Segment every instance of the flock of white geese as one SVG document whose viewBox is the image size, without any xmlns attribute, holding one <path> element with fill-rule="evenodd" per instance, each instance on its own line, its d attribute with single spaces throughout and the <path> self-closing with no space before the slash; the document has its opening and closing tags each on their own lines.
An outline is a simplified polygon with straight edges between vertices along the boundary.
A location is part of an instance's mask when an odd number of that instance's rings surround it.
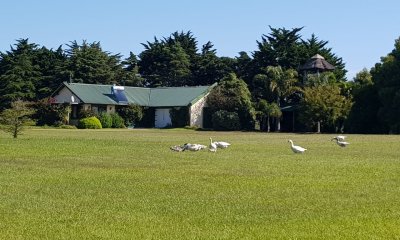
<svg viewBox="0 0 400 240">
<path fill-rule="evenodd" d="M 171 146 L 170 149 L 174 151 L 181 152 L 188 150 L 189 151 L 197 151 L 202 150 L 207 148 L 207 146 L 206 145 L 198 144 L 186 143 L 182 145 Z M 208 149 L 211 152 L 216 152 L 218 148 L 222 148 L 223 149 L 229 147 L 231 144 L 227 142 L 219 141 L 213 142 L 212 138 L 210 136 L 210 143 Z M 343 147 L 345 147 L 351 143 L 345 141 L 346 137 L 347 136 L 339 135 L 339 136 L 333 137 L 331 141 L 335 140 L 338 146 Z M 288 140 L 289 143 L 291 148 L 294 153 L 304 153 L 307 149 L 303 147 L 295 145 L 294 144 L 292 140 Z"/>
<path fill-rule="evenodd" d="M 188 150 L 189 151 L 198 151 L 204 149 L 208 148 L 206 147 L 208 146 L 200 144 L 184 143 L 186 144 L 174 146 L 170 147 L 171 150 L 180 152 Z M 221 141 L 219 141 L 213 142 L 211 136 L 210 138 L 209 151 L 215 153 L 219 147 L 223 149 L 229 147 L 231 144 L 227 142 Z"/>
<path fill-rule="evenodd" d="M 332 141 L 335 140 L 338 146 L 343 147 L 345 147 L 351 143 L 345 141 L 345 139 L 348 137 L 341 135 L 334 137 L 330 140 Z M 292 140 L 288 140 L 288 141 L 291 145 L 291 148 L 294 153 L 304 153 L 307 149 L 303 147 L 295 145 L 294 144 Z"/>
</svg>

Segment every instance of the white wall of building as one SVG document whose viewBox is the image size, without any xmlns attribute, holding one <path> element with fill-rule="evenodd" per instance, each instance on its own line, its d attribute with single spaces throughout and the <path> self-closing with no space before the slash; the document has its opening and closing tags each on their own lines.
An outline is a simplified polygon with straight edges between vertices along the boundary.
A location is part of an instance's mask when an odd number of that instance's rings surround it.
<svg viewBox="0 0 400 240">
<path fill-rule="evenodd" d="M 208 95 L 208 93 L 206 96 L 202 98 L 194 104 L 189 108 L 190 122 L 190 126 L 196 126 L 202 128 L 203 126 L 203 108 L 206 107 L 206 99 Z"/>
</svg>

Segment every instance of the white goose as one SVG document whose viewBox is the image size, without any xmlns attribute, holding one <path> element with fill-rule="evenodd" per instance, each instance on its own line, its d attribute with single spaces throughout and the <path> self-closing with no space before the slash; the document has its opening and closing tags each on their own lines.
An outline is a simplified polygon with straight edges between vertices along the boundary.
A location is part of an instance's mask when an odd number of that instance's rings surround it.
<svg viewBox="0 0 400 240">
<path fill-rule="evenodd" d="M 230 146 L 231 144 L 226 142 L 220 141 L 216 142 L 213 143 L 219 148 L 226 148 Z"/>
<path fill-rule="evenodd" d="M 304 148 L 299 146 L 294 145 L 292 140 L 289 140 L 287 141 L 291 143 L 291 148 L 294 153 L 304 153 L 307 149 Z"/>
<path fill-rule="evenodd" d="M 336 143 L 341 147 L 345 147 L 351 143 L 344 141 L 342 140 L 345 138 L 342 139 L 338 137 L 335 137 L 331 139 L 331 141 L 334 140 L 336 140 Z"/>
<path fill-rule="evenodd" d="M 209 151 L 214 152 L 218 151 L 217 150 L 217 145 L 213 142 L 211 136 L 210 138 L 210 142 Z"/>
<path fill-rule="evenodd" d="M 340 141 L 344 141 L 347 137 L 348 136 L 339 135 L 335 137 L 336 139 Z"/>
<path fill-rule="evenodd" d="M 207 146 L 199 144 L 197 144 L 185 143 L 183 146 L 183 151 L 187 150 L 192 151 L 197 151 L 207 148 Z"/>
</svg>

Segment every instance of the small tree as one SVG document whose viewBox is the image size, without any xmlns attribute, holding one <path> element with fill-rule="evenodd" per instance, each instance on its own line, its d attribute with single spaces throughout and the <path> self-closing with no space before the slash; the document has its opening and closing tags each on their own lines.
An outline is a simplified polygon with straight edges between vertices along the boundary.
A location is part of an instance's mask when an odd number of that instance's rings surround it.
<svg viewBox="0 0 400 240">
<path fill-rule="evenodd" d="M 282 99 L 289 96 L 299 89 L 295 85 L 297 82 L 298 73 L 292 69 L 283 70 L 280 66 L 268 66 L 265 70 L 269 79 L 270 79 L 269 86 L 269 90 L 273 93 L 275 97 L 275 101 L 279 109 L 280 103 Z M 279 117 L 276 117 L 276 130 L 280 132 L 280 114 Z"/>
<path fill-rule="evenodd" d="M 22 131 L 24 126 L 27 122 L 31 120 L 29 117 L 34 113 L 34 110 L 28 106 L 28 103 L 21 100 L 16 100 L 11 103 L 11 108 L 7 109 L 4 110 L 0 115 L 0 123 L 4 125 L 2 129 L 6 132 L 11 133 L 14 138 L 18 138 L 17 137 Z"/>
<path fill-rule="evenodd" d="M 262 99 L 258 104 L 258 110 L 260 111 L 261 115 L 261 122 L 267 124 L 267 132 L 270 132 L 270 117 L 272 117 L 278 119 L 282 116 L 282 113 L 279 106 L 275 103 L 268 103 L 266 100 Z M 263 129 L 264 127 L 264 125 L 266 124 L 262 124 Z"/>
<path fill-rule="evenodd" d="M 317 125 L 317 132 L 320 133 L 321 131 L 321 123 L 333 125 L 338 119 L 346 119 L 349 112 L 351 108 L 352 103 L 351 99 L 346 97 L 342 95 L 338 86 L 334 85 L 320 85 L 313 87 L 308 87 L 304 88 L 303 93 L 304 97 L 301 102 L 302 111 L 301 115 L 303 120 L 309 124 L 307 125 Z"/>
</svg>

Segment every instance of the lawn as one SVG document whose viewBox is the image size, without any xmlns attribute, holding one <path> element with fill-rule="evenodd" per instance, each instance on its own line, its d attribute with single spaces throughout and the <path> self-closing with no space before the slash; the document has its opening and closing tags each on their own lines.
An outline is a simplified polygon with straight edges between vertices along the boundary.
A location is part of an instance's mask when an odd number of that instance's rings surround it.
<svg viewBox="0 0 400 240">
<path fill-rule="evenodd" d="M 181 129 L 160 130 L 156 129 L 88 130 L 40 129 L 34 128 L 26 131 L 17 140 L 0 131 L 0 239 L 400 239 L 400 156 L 399 149 L 400 135 L 349 135 L 348 140 L 351 144 L 343 149 L 330 140 L 334 134 L 304 134 L 196 131 Z M 231 142 L 232 146 L 214 153 L 206 151 L 194 152 L 173 152 L 168 147 L 188 142 L 209 145 L 209 136 L 216 140 Z M 294 154 L 290 149 L 288 139 L 309 150 L 303 154 Z"/>
</svg>

